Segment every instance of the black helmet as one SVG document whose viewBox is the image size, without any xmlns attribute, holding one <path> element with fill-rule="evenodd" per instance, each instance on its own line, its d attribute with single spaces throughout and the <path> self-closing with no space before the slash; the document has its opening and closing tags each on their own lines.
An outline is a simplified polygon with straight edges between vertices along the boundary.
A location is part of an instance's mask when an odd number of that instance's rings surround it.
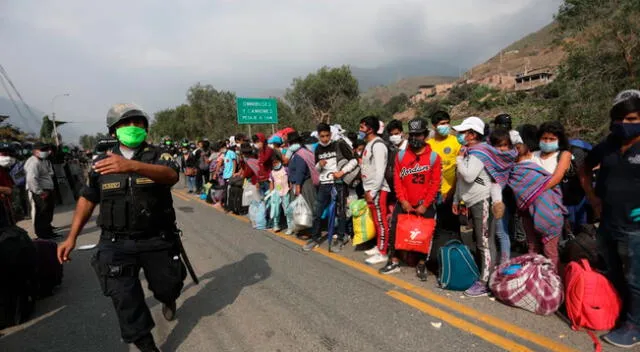
<svg viewBox="0 0 640 352">
<path fill-rule="evenodd" d="M 183 138 L 181 141 L 181 146 L 186 148 L 187 147 L 189 146 L 189 140 L 187 138 Z"/>
<path fill-rule="evenodd" d="M 148 128 L 149 124 L 149 117 L 142 109 L 142 108 L 132 103 L 125 103 L 123 104 L 117 104 L 112 106 L 108 112 L 107 117 L 107 126 L 110 133 L 114 133 L 115 131 L 114 127 L 122 121 L 130 119 L 135 117 L 139 118 L 143 118 L 145 122 L 145 128 Z"/>
<path fill-rule="evenodd" d="M 510 130 L 512 129 L 512 117 L 508 114 L 507 113 L 503 113 L 496 116 L 493 121 L 494 126 L 498 126 L 506 128 Z"/>
</svg>

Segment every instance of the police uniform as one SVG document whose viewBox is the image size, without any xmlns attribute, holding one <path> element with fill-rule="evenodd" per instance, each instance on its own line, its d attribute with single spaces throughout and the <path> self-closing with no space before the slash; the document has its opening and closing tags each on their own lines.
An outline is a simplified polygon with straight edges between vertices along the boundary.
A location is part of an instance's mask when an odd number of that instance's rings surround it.
<svg viewBox="0 0 640 352">
<path fill-rule="evenodd" d="M 102 175 L 92 170 L 89 176 L 89 181 L 81 195 L 91 202 L 100 205 L 100 214 L 97 222 L 102 230 L 97 252 L 92 259 L 92 265 L 99 279 L 103 293 L 112 299 L 119 321 L 123 340 L 129 344 L 149 335 L 155 324 L 145 301 L 145 297 L 139 277 L 140 269 L 143 269 L 148 284 L 156 299 L 164 304 L 173 304 L 181 292 L 186 274 L 186 270 L 180 258 L 179 250 L 174 240 L 176 233 L 175 216 L 170 185 L 158 184 L 152 180 L 136 173 Z M 178 173 L 178 167 L 171 157 L 160 148 L 143 143 L 137 149 L 131 160 L 170 167 Z M 122 155 L 119 144 L 112 149 L 113 154 Z"/>
</svg>

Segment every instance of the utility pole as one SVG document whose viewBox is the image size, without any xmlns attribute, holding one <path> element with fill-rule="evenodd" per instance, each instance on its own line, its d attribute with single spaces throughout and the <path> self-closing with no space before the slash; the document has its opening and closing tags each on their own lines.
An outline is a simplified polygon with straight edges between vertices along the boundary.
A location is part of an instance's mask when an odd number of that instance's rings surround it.
<svg viewBox="0 0 640 352">
<path fill-rule="evenodd" d="M 60 144 L 57 129 L 55 117 L 55 100 L 60 97 L 66 97 L 70 96 L 70 93 L 62 93 L 64 94 L 59 94 L 53 97 L 51 102 L 52 110 L 52 119 L 54 135 L 56 146 L 57 148 Z"/>
</svg>

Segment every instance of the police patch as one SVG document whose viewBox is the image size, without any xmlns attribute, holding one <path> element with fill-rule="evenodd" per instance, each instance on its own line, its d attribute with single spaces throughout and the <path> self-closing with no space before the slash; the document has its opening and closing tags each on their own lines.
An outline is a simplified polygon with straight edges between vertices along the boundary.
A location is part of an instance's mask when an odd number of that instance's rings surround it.
<svg viewBox="0 0 640 352">
<path fill-rule="evenodd" d="M 121 183 L 119 182 L 114 182 L 112 183 L 108 183 L 102 184 L 102 190 L 109 190 L 118 189 L 121 187 Z"/>
<path fill-rule="evenodd" d="M 173 156 L 171 154 L 167 153 L 162 153 L 160 157 L 160 160 L 169 161 L 173 161 Z"/>
<path fill-rule="evenodd" d="M 447 147 L 443 150 L 444 154 L 450 154 L 452 150 L 451 149 L 450 147 Z"/>
<path fill-rule="evenodd" d="M 154 183 L 154 181 L 148 178 L 144 177 L 140 178 L 137 178 L 136 180 L 136 184 L 149 184 Z"/>
</svg>

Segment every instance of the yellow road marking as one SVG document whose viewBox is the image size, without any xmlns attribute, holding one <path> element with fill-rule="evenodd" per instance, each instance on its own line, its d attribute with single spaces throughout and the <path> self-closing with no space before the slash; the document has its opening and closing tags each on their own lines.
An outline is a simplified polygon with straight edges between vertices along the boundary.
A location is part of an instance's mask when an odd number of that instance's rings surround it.
<svg viewBox="0 0 640 352">
<path fill-rule="evenodd" d="M 330 252 L 323 248 L 317 248 L 313 250 L 320 254 L 335 260 L 354 269 L 372 276 L 406 290 L 414 293 L 426 299 L 439 304 L 461 314 L 477 320 L 545 348 L 551 351 L 558 352 L 579 352 L 579 351 L 544 336 L 510 323 L 494 316 L 486 314 L 468 306 L 439 295 L 427 289 L 416 286 L 396 277 L 384 275 L 380 274 L 377 269 L 365 264 L 357 262 L 340 255 Z M 294 236 L 289 236 L 271 231 L 268 232 L 294 243 L 302 245 L 307 242 L 298 239 Z M 251 222 L 248 218 L 230 213 L 228 214 L 244 222 Z M 222 212 L 220 208 L 213 208 Z M 209 204 L 201 200 L 204 204 Z"/>
<path fill-rule="evenodd" d="M 189 199 L 180 192 L 176 191 L 172 191 L 173 195 L 181 199 L 182 200 L 186 201 L 190 201 L 190 199 Z"/>
<path fill-rule="evenodd" d="M 533 351 L 525 346 L 517 343 L 505 337 L 503 337 L 444 311 L 414 298 L 394 290 L 386 292 L 389 296 L 423 312 L 431 316 L 439 319 L 463 331 L 469 332 L 486 341 L 502 348 L 507 351 Z"/>
</svg>

